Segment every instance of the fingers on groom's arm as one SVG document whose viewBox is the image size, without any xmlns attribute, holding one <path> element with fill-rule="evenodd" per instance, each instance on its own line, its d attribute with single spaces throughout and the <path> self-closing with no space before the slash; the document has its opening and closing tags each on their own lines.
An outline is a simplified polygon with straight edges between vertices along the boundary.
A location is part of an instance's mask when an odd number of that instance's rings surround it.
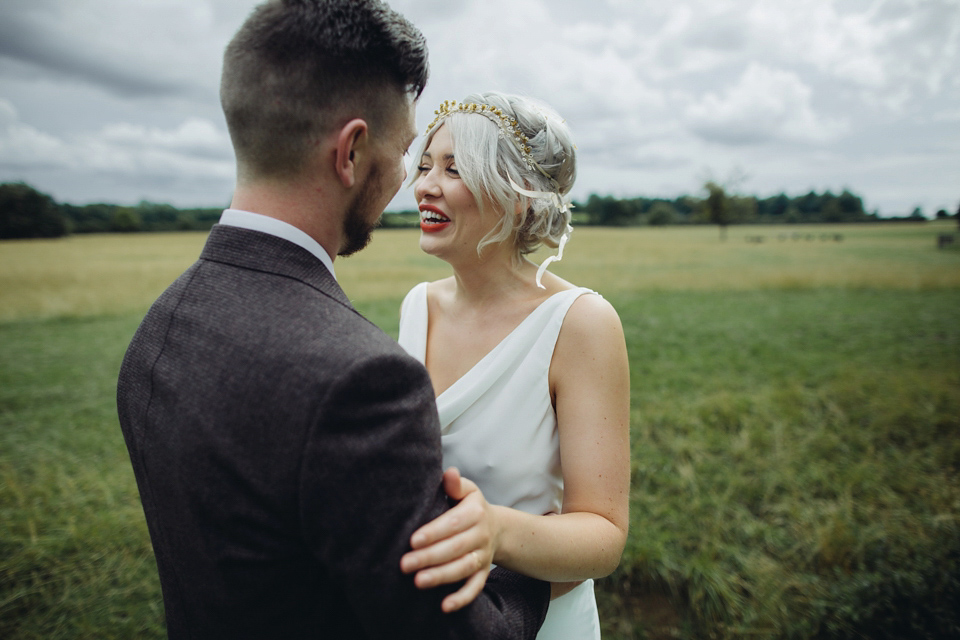
<svg viewBox="0 0 960 640">
<path fill-rule="evenodd" d="M 445 613 L 451 613 L 461 609 L 475 600 L 483 590 L 490 572 L 490 564 L 486 568 L 473 574 L 459 590 L 454 593 L 447 596 L 442 602 L 442 608 Z"/>
<path fill-rule="evenodd" d="M 456 467 L 450 467 L 443 472 L 443 486 L 446 493 L 451 500 L 458 502 L 469 492 L 470 487 L 476 488 L 476 485 L 470 481 L 463 478 Z"/>
<path fill-rule="evenodd" d="M 418 588 L 425 589 L 466 580 L 460 589 L 443 600 L 443 610 L 447 612 L 456 611 L 474 600 L 483 589 L 490 571 L 494 552 L 491 517 L 483 495 L 472 481 L 461 477 L 455 467 L 444 472 L 444 488 L 449 497 L 460 502 L 448 511 L 416 531 L 411 537 L 411 546 L 414 550 L 404 555 L 401 561 L 401 569 L 406 573 L 416 572 L 414 581 Z"/>
</svg>

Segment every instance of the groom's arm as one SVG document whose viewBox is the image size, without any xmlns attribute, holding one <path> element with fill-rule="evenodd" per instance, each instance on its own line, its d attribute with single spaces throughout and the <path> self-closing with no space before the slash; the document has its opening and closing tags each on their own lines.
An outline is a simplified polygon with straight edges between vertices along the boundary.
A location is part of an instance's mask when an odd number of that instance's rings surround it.
<svg viewBox="0 0 960 640">
<path fill-rule="evenodd" d="M 545 615 L 549 597 L 549 584 L 499 569 L 492 573 L 482 594 L 469 606 L 453 614 L 442 613 L 441 600 L 455 588 L 416 589 L 411 576 L 400 572 L 400 557 L 408 550 L 411 533 L 447 509 L 447 500 L 441 485 L 441 449 L 434 395 L 424 368 L 405 356 L 389 355 L 372 358 L 353 364 L 330 389 L 305 450 L 301 482 L 301 513 L 311 548 L 341 587 L 369 637 L 401 638 L 535 638 Z"/>
</svg>

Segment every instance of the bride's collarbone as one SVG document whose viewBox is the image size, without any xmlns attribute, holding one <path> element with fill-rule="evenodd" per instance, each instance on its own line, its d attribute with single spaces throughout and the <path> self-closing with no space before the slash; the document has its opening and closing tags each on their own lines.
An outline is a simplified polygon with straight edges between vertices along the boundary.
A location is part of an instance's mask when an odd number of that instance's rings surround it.
<svg viewBox="0 0 960 640">
<path fill-rule="evenodd" d="M 440 313 L 431 319 L 429 340 L 444 343 L 448 346 L 459 346 L 466 349 L 488 346 L 494 346 L 500 342 L 527 318 L 538 305 L 538 303 L 526 305 L 498 305 L 479 310 L 450 310 L 446 313 Z"/>
<path fill-rule="evenodd" d="M 474 360 L 477 353 L 481 356 L 493 348 L 509 335 L 516 325 L 503 318 L 479 318 L 474 320 L 446 321 L 438 321 L 431 329 L 428 341 L 428 348 L 443 359 L 451 361 Z"/>
<path fill-rule="evenodd" d="M 448 316 L 431 321 L 427 345 L 427 366 L 438 394 L 450 386 L 466 374 L 504 341 L 523 320 L 527 315 L 501 314 L 494 312 L 470 317 L 454 318 Z"/>
<path fill-rule="evenodd" d="M 467 373 L 497 347 L 535 311 L 553 292 L 538 290 L 535 295 L 515 296 L 505 296 L 488 304 L 472 306 L 457 303 L 449 293 L 440 291 L 430 302 L 427 344 L 427 365 L 436 387 L 445 388 Z"/>
</svg>

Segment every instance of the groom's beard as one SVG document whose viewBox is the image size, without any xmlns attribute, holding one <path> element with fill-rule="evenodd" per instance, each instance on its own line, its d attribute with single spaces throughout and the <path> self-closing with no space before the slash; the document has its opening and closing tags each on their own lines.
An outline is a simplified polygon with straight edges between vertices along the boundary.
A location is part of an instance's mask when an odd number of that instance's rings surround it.
<svg viewBox="0 0 960 640">
<path fill-rule="evenodd" d="M 379 226 L 380 220 L 379 216 L 371 222 L 371 209 L 379 199 L 380 193 L 383 189 L 382 180 L 382 173 L 378 166 L 374 166 L 356 197 L 347 210 L 344 221 L 343 232 L 343 242 L 338 252 L 338 256 L 348 256 L 361 250 L 369 244 L 374 229 Z"/>
</svg>

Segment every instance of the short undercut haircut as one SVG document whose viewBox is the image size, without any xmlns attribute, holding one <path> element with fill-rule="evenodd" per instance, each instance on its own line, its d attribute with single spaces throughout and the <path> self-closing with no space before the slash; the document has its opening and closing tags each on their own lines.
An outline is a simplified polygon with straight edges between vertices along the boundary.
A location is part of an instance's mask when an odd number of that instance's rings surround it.
<svg viewBox="0 0 960 640">
<path fill-rule="evenodd" d="M 347 118 L 364 117 L 375 136 L 383 132 L 405 100 L 417 100 L 426 84 L 428 73 L 426 40 L 418 29 L 380 0 L 269 0 L 254 10 L 226 48 L 221 84 L 221 102 L 242 177 L 281 178 L 298 175 L 314 143 Z"/>
</svg>

